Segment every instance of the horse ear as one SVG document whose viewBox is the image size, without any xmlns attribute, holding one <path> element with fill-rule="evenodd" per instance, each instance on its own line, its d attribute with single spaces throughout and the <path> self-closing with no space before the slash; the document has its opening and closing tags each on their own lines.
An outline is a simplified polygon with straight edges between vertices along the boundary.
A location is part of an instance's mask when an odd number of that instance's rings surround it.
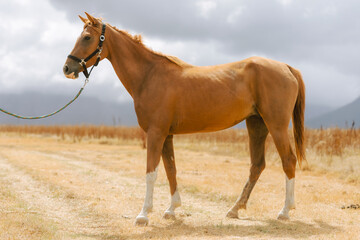
<svg viewBox="0 0 360 240">
<path fill-rule="evenodd" d="M 87 19 L 84 18 L 80 15 L 78 15 L 81 20 L 83 23 L 87 23 Z"/>
<path fill-rule="evenodd" d="M 94 25 L 96 25 L 98 23 L 97 19 L 93 17 L 89 14 L 86 12 L 85 11 L 86 16 L 87 16 L 89 21 Z"/>
</svg>

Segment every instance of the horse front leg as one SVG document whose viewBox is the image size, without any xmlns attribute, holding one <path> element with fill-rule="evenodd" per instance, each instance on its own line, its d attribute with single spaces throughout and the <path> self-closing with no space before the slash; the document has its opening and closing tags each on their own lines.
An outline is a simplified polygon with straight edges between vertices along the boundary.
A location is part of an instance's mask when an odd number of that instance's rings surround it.
<svg viewBox="0 0 360 240">
<path fill-rule="evenodd" d="M 152 209 L 153 205 L 153 195 L 154 187 L 157 176 L 158 165 L 160 160 L 160 157 L 162 150 L 165 138 L 166 138 L 166 134 L 162 134 L 161 131 L 156 130 L 152 130 L 147 132 L 147 158 L 146 181 L 146 193 L 143 207 L 136 219 L 135 225 L 147 225 L 149 221 L 147 215 Z"/>
</svg>

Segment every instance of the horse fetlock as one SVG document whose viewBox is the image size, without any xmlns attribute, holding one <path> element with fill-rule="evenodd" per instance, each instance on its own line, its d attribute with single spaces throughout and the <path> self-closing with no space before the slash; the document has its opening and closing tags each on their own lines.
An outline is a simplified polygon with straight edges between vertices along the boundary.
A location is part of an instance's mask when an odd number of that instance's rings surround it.
<svg viewBox="0 0 360 240">
<path fill-rule="evenodd" d="M 172 203 L 172 206 L 175 208 L 173 209 L 180 207 L 181 205 L 181 201 L 177 201 L 177 202 Z"/>
<path fill-rule="evenodd" d="M 152 212 L 153 208 L 153 204 L 148 204 L 150 205 L 144 205 L 143 208 L 142 212 L 144 212 L 148 213 Z"/>
<path fill-rule="evenodd" d="M 172 195 L 171 201 L 171 205 L 174 209 L 181 206 L 181 199 L 179 194 L 178 191 L 174 191 L 176 192 Z"/>
<path fill-rule="evenodd" d="M 247 206 L 246 207 L 246 202 L 241 202 L 237 205 L 238 207 L 238 209 L 242 209 L 246 210 Z"/>
<path fill-rule="evenodd" d="M 148 211 L 151 211 L 153 208 L 153 203 L 151 200 L 150 203 L 146 204 L 145 207 Z"/>
<path fill-rule="evenodd" d="M 291 202 L 289 205 L 289 210 L 297 209 L 296 208 L 295 202 Z"/>
</svg>

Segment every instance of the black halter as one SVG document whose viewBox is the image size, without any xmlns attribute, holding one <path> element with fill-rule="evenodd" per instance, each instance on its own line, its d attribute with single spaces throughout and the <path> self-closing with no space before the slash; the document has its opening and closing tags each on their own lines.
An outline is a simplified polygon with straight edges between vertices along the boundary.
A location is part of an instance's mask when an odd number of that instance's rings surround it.
<svg viewBox="0 0 360 240">
<path fill-rule="evenodd" d="M 102 27 L 102 33 L 101 33 L 98 46 L 94 52 L 84 59 L 81 59 L 77 57 L 72 55 L 68 55 L 68 58 L 72 59 L 78 62 L 83 68 L 83 72 L 86 78 L 90 78 L 89 77 L 93 68 L 91 69 L 89 73 L 88 72 L 86 67 L 86 63 L 97 54 L 97 58 L 95 63 L 93 67 L 98 65 L 99 62 L 101 58 L 101 54 L 103 47 L 103 43 L 105 40 L 105 30 L 106 26 L 103 22 Z"/>
</svg>

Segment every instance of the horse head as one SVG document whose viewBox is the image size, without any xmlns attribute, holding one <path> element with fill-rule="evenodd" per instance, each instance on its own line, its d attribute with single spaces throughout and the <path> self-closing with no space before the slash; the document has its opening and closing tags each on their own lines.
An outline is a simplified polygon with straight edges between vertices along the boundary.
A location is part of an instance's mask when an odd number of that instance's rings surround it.
<svg viewBox="0 0 360 240">
<path fill-rule="evenodd" d="M 84 71 L 85 76 L 88 78 L 87 68 L 98 64 L 98 62 L 107 56 L 107 48 L 103 43 L 105 39 L 105 26 L 100 19 L 95 18 L 85 12 L 87 19 L 79 15 L 79 17 L 82 21 L 84 23 L 84 27 L 82 32 L 78 38 L 73 49 L 67 59 L 62 70 L 67 78 L 75 79 L 79 77 L 79 72 Z"/>
</svg>

